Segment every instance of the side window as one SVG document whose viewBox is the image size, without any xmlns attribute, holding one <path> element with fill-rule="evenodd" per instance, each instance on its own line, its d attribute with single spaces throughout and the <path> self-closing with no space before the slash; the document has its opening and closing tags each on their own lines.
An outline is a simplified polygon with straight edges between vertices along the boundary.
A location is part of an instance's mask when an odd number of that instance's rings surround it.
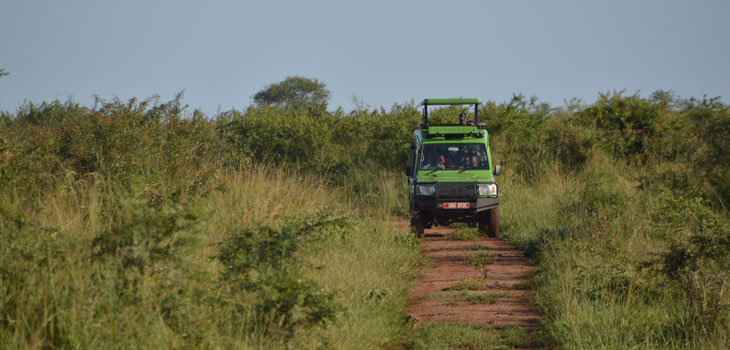
<svg viewBox="0 0 730 350">
<path fill-rule="evenodd" d="M 410 164 L 411 166 L 411 174 L 408 175 L 413 177 L 416 173 L 418 164 L 419 164 L 418 160 L 419 156 L 420 158 L 419 145 L 416 140 L 414 140 L 411 147 L 412 147 Z"/>
</svg>

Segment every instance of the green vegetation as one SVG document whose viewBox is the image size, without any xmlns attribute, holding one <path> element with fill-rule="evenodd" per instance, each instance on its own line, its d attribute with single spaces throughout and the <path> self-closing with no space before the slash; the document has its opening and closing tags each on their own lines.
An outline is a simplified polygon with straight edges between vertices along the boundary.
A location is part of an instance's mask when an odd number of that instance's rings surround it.
<svg viewBox="0 0 730 350">
<path fill-rule="evenodd" d="M 505 345 L 501 344 L 501 340 L 499 334 L 490 327 L 471 325 L 467 325 L 452 323 L 433 323 L 424 325 L 419 330 L 412 343 L 407 347 L 420 350 L 433 349 L 478 349 L 483 348 L 487 349 L 504 350 L 510 349 Z"/>
<path fill-rule="evenodd" d="M 379 348 L 386 340 L 409 337 L 401 314 L 408 300 L 406 291 L 417 267 L 423 264 L 416 241 L 390 222 L 391 207 L 402 213 L 399 178 L 387 171 L 362 183 L 304 162 L 253 163 L 251 148 L 241 144 L 229 129 L 239 125 L 235 119 L 208 120 L 198 113 L 184 118 L 179 99 L 161 105 L 155 101 L 100 101 L 94 110 L 69 102 L 29 104 L 14 115 L 3 114 L 0 127 L 0 239 L 0 325 L 0 348 L 322 348 Z M 265 108 L 250 115 L 274 113 Z"/>
<path fill-rule="evenodd" d="M 479 233 L 478 228 L 468 227 L 470 228 L 463 228 L 458 231 L 448 234 L 443 236 L 444 240 L 470 241 L 472 241 L 476 239 Z"/>
<path fill-rule="evenodd" d="M 522 330 L 495 332 L 489 329 L 452 324 L 418 325 L 414 331 L 402 317 L 410 281 L 423 262 L 418 253 L 418 241 L 391 222 L 393 216 L 406 216 L 408 209 L 403 166 L 407 164 L 412 130 L 422 117 L 415 105 L 395 105 L 389 110 L 328 111 L 325 103 L 265 105 L 223 113 L 211 119 L 198 111 L 186 112 L 179 95 L 174 101 L 98 101 L 93 109 L 70 102 L 28 103 L 12 114 L 0 114 L 0 241 L 0 348 L 321 348 L 356 349 L 502 346 L 517 346 Z M 480 114 L 490 132 L 494 163 L 503 165 L 501 227 L 504 237 L 528 252 L 537 265 L 536 279 L 523 287 L 533 288 L 543 327 L 538 343 L 561 348 L 725 349 L 730 347 L 730 217 L 730 109 L 718 99 L 681 99 L 660 91 L 647 98 L 615 92 L 601 95 L 592 105 L 570 104 L 556 109 L 520 96 L 501 104 L 486 102 Z M 433 124 L 451 120 L 467 109 L 456 106 L 428 111 Z M 449 290 L 484 290 L 485 280 L 464 280 Z"/>
<path fill-rule="evenodd" d="M 529 290 L 534 289 L 534 286 L 532 281 L 524 281 L 519 283 L 518 283 L 511 286 L 510 289 L 515 290 Z"/>
<path fill-rule="evenodd" d="M 501 331 L 501 340 L 503 344 L 511 348 L 542 348 L 549 344 L 543 339 L 541 332 L 528 332 L 519 327 L 507 327 Z"/>
<path fill-rule="evenodd" d="M 475 251 L 487 251 L 492 249 L 488 247 L 480 244 L 471 244 L 465 248 L 468 250 Z"/>
<path fill-rule="evenodd" d="M 648 99 L 616 93 L 603 95 L 591 106 L 577 106 L 547 113 L 537 105 L 517 98 L 503 109 L 504 119 L 487 119 L 500 124 L 501 136 L 495 147 L 506 169 L 503 178 L 503 230 L 505 237 L 527 251 L 536 260 L 538 271 L 534 282 L 536 302 L 543 312 L 542 322 L 546 333 L 558 347 L 569 349 L 605 348 L 684 349 L 704 348 L 721 349 L 730 347 L 730 297 L 727 293 L 730 234 L 727 206 L 730 200 L 728 171 L 730 164 L 722 150 L 729 139 L 730 112 L 718 99 L 682 100 L 658 91 Z"/>
<path fill-rule="evenodd" d="M 517 327 L 510 327 L 502 330 L 498 330 L 490 326 L 468 325 L 453 323 L 429 323 L 419 328 L 411 343 L 402 347 L 413 349 L 483 349 L 506 350 L 514 348 L 543 348 L 546 344 L 539 333 L 529 332 Z"/>
<path fill-rule="evenodd" d="M 509 297 L 513 296 L 509 293 L 497 292 L 487 292 L 485 293 L 468 294 L 464 298 L 464 300 L 470 303 L 475 304 L 493 304 L 497 302 L 501 298 Z"/>
<path fill-rule="evenodd" d="M 469 254 L 467 258 L 467 263 L 471 266 L 477 267 L 481 267 L 495 263 L 493 256 L 496 252 L 488 251 L 479 251 L 474 253 Z"/>
<path fill-rule="evenodd" d="M 484 290 L 486 287 L 485 283 L 488 279 L 480 278 L 466 278 L 461 280 L 455 284 L 444 289 L 444 291 L 469 291 Z"/>
<path fill-rule="evenodd" d="M 448 292 L 432 294 L 426 297 L 429 299 L 454 299 L 452 301 L 463 301 L 475 304 L 482 304 L 486 303 L 491 304 L 495 303 L 499 298 L 510 297 L 513 295 L 508 292 L 494 292 L 474 293 L 470 293 L 465 290 L 461 290 L 457 292 Z M 484 289 L 483 287 L 479 289 Z"/>
</svg>

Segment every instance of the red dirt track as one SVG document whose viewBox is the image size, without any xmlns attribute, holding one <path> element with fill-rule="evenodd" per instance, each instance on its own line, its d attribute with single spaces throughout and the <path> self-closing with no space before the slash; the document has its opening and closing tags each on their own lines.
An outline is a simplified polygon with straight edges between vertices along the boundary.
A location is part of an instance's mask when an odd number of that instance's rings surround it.
<svg viewBox="0 0 730 350">
<path fill-rule="evenodd" d="M 534 268 L 524 253 L 500 239 L 490 238 L 481 235 L 474 241 L 446 241 L 442 237 L 457 230 L 440 227 L 435 229 L 426 229 L 426 236 L 422 241 L 422 253 L 433 260 L 433 265 L 427 268 L 418 280 L 418 284 L 410 289 L 414 302 L 409 307 L 410 315 L 420 322 L 453 322 L 494 326 L 498 328 L 517 326 L 527 330 L 536 330 L 539 326 L 537 310 L 530 304 L 530 290 L 512 290 L 514 285 L 528 281 L 533 277 Z M 428 297 L 438 293 L 444 293 L 446 289 L 465 278 L 484 279 L 484 290 L 467 292 L 470 293 L 483 293 L 488 292 L 509 293 L 509 296 L 499 298 L 496 303 L 475 304 L 464 301 L 445 303 L 445 299 Z M 474 251 L 467 248 L 476 244 L 485 246 L 495 253 L 493 263 L 484 267 L 469 266 L 467 259 Z"/>
</svg>

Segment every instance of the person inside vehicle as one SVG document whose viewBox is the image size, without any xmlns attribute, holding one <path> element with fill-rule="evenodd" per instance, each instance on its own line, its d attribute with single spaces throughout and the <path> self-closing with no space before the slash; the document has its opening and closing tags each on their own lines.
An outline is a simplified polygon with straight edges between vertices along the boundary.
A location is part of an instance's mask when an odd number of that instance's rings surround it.
<svg viewBox="0 0 730 350">
<path fill-rule="evenodd" d="M 459 117 L 460 125 L 474 125 L 474 123 L 468 120 L 468 116 L 466 113 L 462 112 Z"/>
<path fill-rule="evenodd" d="M 422 166 L 422 169 L 445 169 L 445 160 L 444 156 L 440 154 L 439 149 L 432 149 L 427 158 L 427 162 Z"/>
<path fill-rule="evenodd" d="M 460 164 L 466 168 L 478 168 L 483 165 L 483 159 L 487 157 L 481 152 L 476 151 L 468 146 L 465 145 L 460 148 L 459 154 Z"/>
<path fill-rule="evenodd" d="M 478 168 L 479 166 L 479 159 L 476 155 L 472 155 L 468 157 L 467 162 L 468 162 L 467 167 L 474 168 Z"/>
</svg>

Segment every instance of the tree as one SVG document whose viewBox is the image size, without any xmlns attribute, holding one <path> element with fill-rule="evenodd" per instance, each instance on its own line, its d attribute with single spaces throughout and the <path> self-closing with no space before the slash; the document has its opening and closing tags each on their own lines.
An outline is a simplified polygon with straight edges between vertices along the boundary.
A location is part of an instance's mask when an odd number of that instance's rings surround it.
<svg viewBox="0 0 730 350">
<path fill-rule="evenodd" d="M 281 107 L 292 107 L 297 108 L 312 105 L 325 104 L 329 99 L 330 95 L 330 91 L 326 89 L 326 84 L 317 80 L 298 76 L 288 77 L 284 80 L 278 83 L 272 84 L 261 90 L 254 95 L 254 102 L 260 105 L 269 105 Z"/>
</svg>

